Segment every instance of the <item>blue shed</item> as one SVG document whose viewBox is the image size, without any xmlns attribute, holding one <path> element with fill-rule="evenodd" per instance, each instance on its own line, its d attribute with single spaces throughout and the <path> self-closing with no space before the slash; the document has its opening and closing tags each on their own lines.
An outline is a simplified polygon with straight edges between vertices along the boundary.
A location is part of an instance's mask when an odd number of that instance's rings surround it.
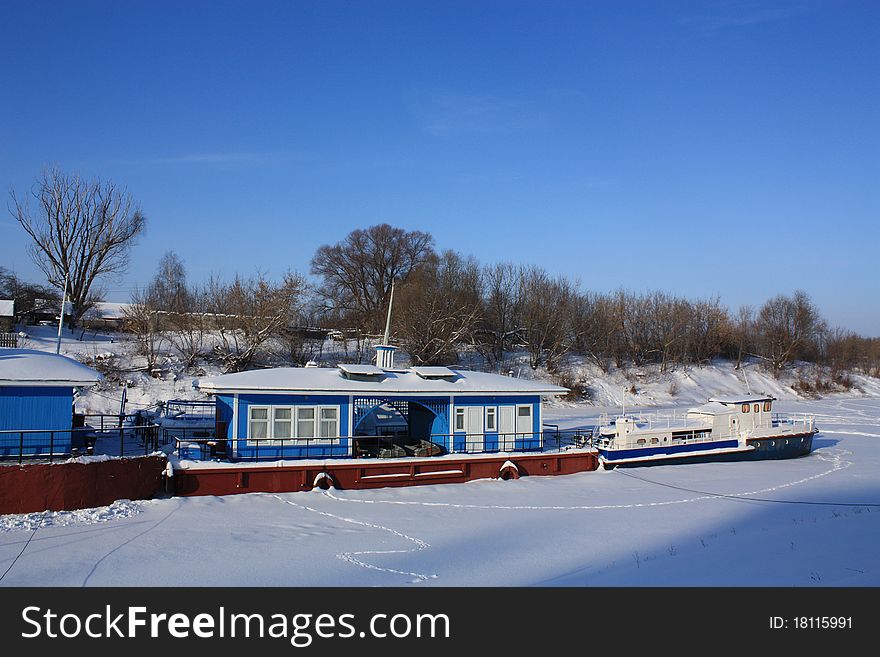
<svg viewBox="0 0 880 657">
<path fill-rule="evenodd" d="M 0 352 L 0 457 L 37 456 L 52 454 L 69 454 L 71 450 L 71 433 L 73 422 L 74 389 L 83 386 L 91 386 L 103 378 L 98 372 L 70 358 L 38 350 L 2 348 Z"/>
<path fill-rule="evenodd" d="M 234 459 L 273 459 L 290 458 L 426 456 L 444 453 L 476 453 L 533 450 L 542 449 L 542 396 L 565 394 L 567 389 L 550 384 L 494 374 L 441 367 L 411 367 L 406 369 L 342 364 L 334 368 L 278 368 L 222 375 L 193 382 L 195 388 L 215 396 L 218 437 L 227 439 L 227 454 Z"/>
</svg>

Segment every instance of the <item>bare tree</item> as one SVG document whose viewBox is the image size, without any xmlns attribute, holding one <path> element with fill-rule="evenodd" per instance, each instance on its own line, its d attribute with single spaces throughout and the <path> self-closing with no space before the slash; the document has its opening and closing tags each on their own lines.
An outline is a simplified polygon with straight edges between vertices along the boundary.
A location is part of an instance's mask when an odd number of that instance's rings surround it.
<svg viewBox="0 0 880 657">
<path fill-rule="evenodd" d="M 815 349 L 818 337 L 825 329 L 825 324 L 820 315 L 818 310 L 805 292 L 798 290 L 790 297 L 779 295 L 767 301 L 758 312 L 757 329 L 762 356 L 768 360 L 774 374 L 778 375 L 782 368 L 806 350 Z"/>
<path fill-rule="evenodd" d="M 521 340 L 525 330 L 522 324 L 522 301 L 521 278 L 517 267 L 509 263 L 500 263 L 482 268 L 481 276 L 482 298 L 482 310 L 472 338 L 473 346 L 488 362 L 493 369 L 500 369 L 504 361 L 505 353 Z"/>
<path fill-rule="evenodd" d="M 338 244 L 320 246 L 311 261 L 311 272 L 323 279 L 320 291 L 328 307 L 353 317 L 355 322 L 368 331 L 378 332 L 383 324 L 392 282 L 404 282 L 415 269 L 434 255 L 432 235 L 419 231 L 406 231 L 384 223 L 365 229 L 354 230 Z"/>
<path fill-rule="evenodd" d="M 552 371 L 556 369 L 562 356 L 571 348 L 569 326 L 569 308 L 573 293 L 571 283 L 563 277 L 551 278 L 543 269 L 531 267 L 520 270 L 522 297 L 521 319 L 524 330 L 523 343 L 529 354 L 530 366 L 535 369 L 544 364 Z"/>
<path fill-rule="evenodd" d="M 480 311 L 479 280 L 479 266 L 475 260 L 466 258 L 452 251 L 445 251 L 440 257 L 421 267 L 411 275 L 409 282 L 402 286 L 395 307 L 393 325 L 399 327 L 397 331 L 404 347 L 415 364 L 428 365 L 446 364 L 457 361 L 456 348 L 468 339 Z"/>
<path fill-rule="evenodd" d="M 94 286 L 100 278 L 125 271 L 131 245 L 145 227 L 145 217 L 128 192 L 109 181 L 87 181 L 76 175 L 68 175 L 55 168 L 45 170 L 31 189 L 30 196 L 37 208 L 32 209 L 27 198 L 21 199 L 12 190 L 10 211 L 32 239 L 29 255 L 46 276 L 49 284 L 63 289 L 66 273 L 69 277 L 68 289 L 75 320 L 79 319 L 95 299 Z"/>
<path fill-rule="evenodd" d="M 740 369 L 744 356 L 748 354 L 754 348 L 755 340 L 755 313 L 753 308 L 748 305 L 743 305 L 739 309 L 733 325 L 732 334 L 732 341 L 734 345 L 735 353 L 735 368 Z"/>
<path fill-rule="evenodd" d="M 327 317 L 323 314 L 320 302 L 313 294 L 309 294 L 296 309 L 294 320 L 289 327 L 282 329 L 279 333 L 279 340 L 283 349 L 283 354 L 285 358 L 300 366 L 304 366 L 310 361 L 318 361 L 322 358 L 324 350 L 330 331 L 326 326 Z"/>
<path fill-rule="evenodd" d="M 687 348 L 688 356 L 691 361 L 698 364 L 707 363 L 713 358 L 723 353 L 726 347 L 733 340 L 734 330 L 726 307 L 716 297 L 711 299 L 690 302 L 690 321 L 688 329 Z"/>
<path fill-rule="evenodd" d="M 190 303 L 186 272 L 183 261 L 172 251 L 167 251 L 160 260 L 157 271 L 150 284 L 152 294 L 155 299 L 159 309 L 171 313 L 183 312 L 188 309 Z"/>
<path fill-rule="evenodd" d="M 652 340 L 651 334 L 650 307 L 647 297 L 641 296 L 622 290 L 615 294 L 615 317 L 619 324 L 619 342 L 616 346 L 616 359 L 618 367 L 622 366 L 624 360 L 628 358 L 638 368 L 647 362 Z"/>
<path fill-rule="evenodd" d="M 137 290 L 132 294 L 131 303 L 124 309 L 126 331 L 134 335 L 138 348 L 138 353 L 145 358 L 147 372 L 155 370 L 162 346 L 165 340 L 165 336 L 160 328 L 157 302 L 149 287 L 144 290 Z"/>
<path fill-rule="evenodd" d="M 194 367 L 198 358 L 202 355 L 206 336 L 210 328 L 208 309 L 208 292 L 199 286 L 187 287 L 185 289 L 185 306 L 181 306 L 175 310 L 163 313 L 163 323 L 168 329 L 168 337 L 171 343 L 184 362 L 187 367 Z"/>
<path fill-rule="evenodd" d="M 613 311 L 613 299 L 605 295 L 587 292 L 583 294 L 574 295 L 570 304 L 571 323 L 570 327 L 572 347 L 574 351 L 589 358 L 599 366 L 605 374 L 609 372 L 614 354 L 614 342 L 619 331 L 619 322 L 615 321 L 615 315 Z"/>
<path fill-rule="evenodd" d="M 297 274 L 288 271 L 280 284 L 274 284 L 261 274 L 247 280 L 237 276 L 229 285 L 213 279 L 209 284 L 209 299 L 213 322 L 218 328 L 221 344 L 213 346 L 215 353 L 223 363 L 227 372 L 237 372 L 247 369 L 257 354 L 258 350 L 265 342 L 291 323 L 296 316 L 306 285 L 305 280 Z"/>
</svg>

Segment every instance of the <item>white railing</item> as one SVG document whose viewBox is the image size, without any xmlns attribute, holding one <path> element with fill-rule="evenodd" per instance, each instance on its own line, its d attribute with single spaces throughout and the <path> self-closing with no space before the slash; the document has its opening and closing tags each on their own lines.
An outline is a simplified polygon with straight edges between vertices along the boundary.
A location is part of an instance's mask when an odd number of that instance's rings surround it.
<svg viewBox="0 0 880 657">
<path fill-rule="evenodd" d="M 687 417 L 686 413 L 678 413 L 673 411 L 662 413 L 658 412 L 650 413 L 618 415 L 602 414 L 599 419 L 599 427 L 613 426 L 616 419 L 630 419 L 640 429 L 668 429 L 709 428 L 711 424 L 704 420 Z"/>
<path fill-rule="evenodd" d="M 782 414 L 774 413 L 772 416 L 772 426 L 779 426 L 783 425 L 794 426 L 802 426 L 806 429 L 812 429 L 816 420 L 813 415 L 803 414 Z"/>
<path fill-rule="evenodd" d="M 659 438 L 655 438 L 656 442 L 652 442 L 651 438 L 640 438 L 638 434 L 628 434 L 624 436 L 598 437 L 592 442 L 594 446 L 607 449 L 635 449 L 665 446 L 674 446 L 686 444 L 694 444 L 718 441 L 718 437 L 712 435 L 711 430 L 703 424 L 693 429 L 687 434 L 683 436 L 673 436 L 671 441 L 662 442 Z"/>
</svg>

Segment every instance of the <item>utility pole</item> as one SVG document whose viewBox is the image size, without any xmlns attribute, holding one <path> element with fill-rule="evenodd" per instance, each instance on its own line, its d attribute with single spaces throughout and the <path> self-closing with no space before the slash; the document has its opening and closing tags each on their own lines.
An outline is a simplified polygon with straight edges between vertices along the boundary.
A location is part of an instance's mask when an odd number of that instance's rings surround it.
<svg viewBox="0 0 880 657">
<path fill-rule="evenodd" d="M 59 317 L 59 321 L 57 338 L 56 349 L 56 354 L 60 354 L 62 331 L 64 315 L 66 303 L 68 284 L 69 274 L 66 270 L 64 288 L 61 305 L 61 311 Z"/>
</svg>

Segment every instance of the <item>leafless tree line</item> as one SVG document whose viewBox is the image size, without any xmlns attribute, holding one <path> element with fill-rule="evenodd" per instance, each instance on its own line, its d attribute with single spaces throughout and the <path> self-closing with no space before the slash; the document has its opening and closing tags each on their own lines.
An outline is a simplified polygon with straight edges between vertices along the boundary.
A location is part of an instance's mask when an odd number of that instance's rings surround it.
<svg viewBox="0 0 880 657">
<path fill-rule="evenodd" d="M 451 251 L 435 253 L 431 236 L 417 231 L 409 232 L 383 225 L 357 231 L 333 247 L 321 247 L 312 263 L 312 273 L 324 278 L 318 294 L 331 312 L 321 315 L 328 326 L 353 328 L 359 337 L 377 333 L 387 307 L 387 300 L 369 307 L 351 302 L 357 289 L 366 296 L 371 283 L 375 300 L 397 280 L 400 291 L 394 314 L 394 336 L 417 364 L 455 364 L 467 350 L 479 353 L 491 369 L 503 371 L 512 352 L 526 352 L 531 366 L 556 371 L 569 353 L 587 357 L 607 372 L 613 366 L 656 364 L 663 370 L 685 364 L 703 365 L 718 357 L 730 358 L 739 366 L 745 358 L 761 360 L 777 376 L 791 361 L 802 360 L 876 373 L 879 365 L 876 341 L 829 328 L 805 291 L 773 297 L 758 308 L 741 307 L 734 314 L 716 298 L 689 299 L 659 291 L 640 293 L 623 290 L 610 293 L 583 292 L 578 282 L 537 267 L 503 263 L 483 266 L 473 259 Z M 334 268 L 326 269 L 328 255 L 333 254 Z M 367 351 L 358 347 L 357 357 L 368 357 Z"/>
<path fill-rule="evenodd" d="M 587 357 L 606 371 L 613 366 L 658 364 L 662 370 L 681 364 L 702 364 L 722 355 L 740 364 L 744 358 L 759 358 L 777 375 L 792 360 L 806 360 L 830 366 L 834 373 L 853 370 L 880 375 L 880 338 L 867 338 L 839 329 L 830 329 L 809 297 L 801 291 L 772 298 L 758 308 L 741 307 L 734 314 L 715 299 L 688 299 L 661 292 L 583 292 L 577 282 L 536 267 L 505 263 L 486 265 L 452 251 L 436 252 L 431 234 L 381 224 L 353 231 L 336 244 L 320 246 L 309 264 L 320 283 L 312 289 L 301 275 L 289 272 L 277 283 L 262 274 L 225 281 L 214 277 L 202 286 L 188 283 L 182 262 L 172 252 L 165 255 L 151 284 L 135 293 L 127 317 L 128 328 L 134 333 L 151 370 L 162 347 L 169 344 L 190 367 L 204 354 L 207 333 L 217 334 L 209 349 L 229 372 L 249 368 L 263 345 L 271 339 L 283 343 L 288 358 L 299 364 L 320 355 L 324 341 L 300 329 L 312 326 L 343 330 L 345 358 L 359 362 L 371 358 L 371 347 L 384 324 L 392 283 L 400 289 L 393 327 L 394 336 L 417 364 L 458 363 L 464 351 L 478 352 L 492 369 L 502 372 L 512 352 L 527 352 L 530 366 L 557 370 L 568 353 Z M 125 271 L 131 246 L 146 227 L 144 214 L 126 190 L 109 181 L 89 180 L 52 168 L 45 170 L 25 196 L 10 190 L 9 211 L 31 238 L 30 253 L 51 287 L 29 285 L 0 266 L 0 295 L 15 299 L 17 308 L 30 307 L 36 298 L 59 298 L 66 278 L 75 321 L 101 296 L 100 279 Z"/>
<path fill-rule="evenodd" d="M 701 365 L 721 356 L 741 364 L 745 358 L 761 360 L 775 375 L 796 359 L 830 365 L 835 372 L 853 370 L 880 375 L 880 341 L 829 327 L 805 292 L 775 296 L 757 309 L 742 306 L 734 314 L 717 299 L 689 299 L 659 291 L 640 293 L 624 290 L 607 293 L 583 291 L 578 282 L 537 267 L 505 263 L 485 265 L 453 251 L 435 252 L 431 235 L 417 231 L 408 232 L 384 224 L 353 232 L 336 245 L 320 247 L 312 261 L 312 273 L 319 277 L 318 285 L 310 286 L 303 276 L 289 271 L 278 283 L 261 274 L 224 281 L 214 277 L 203 285 L 188 283 L 182 261 L 172 252 L 165 254 L 150 285 L 135 293 L 127 317 L 128 328 L 136 337 L 149 369 L 155 368 L 158 354 L 169 345 L 189 367 L 207 354 L 222 363 L 227 372 L 249 369 L 268 341 L 283 345 L 286 359 L 300 365 L 321 356 L 327 334 L 334 329 L 346 338 L 340 343 L 346 360 L 368 362 L 383 325 L 392 281 L 398 286 L 391 335 L 417 365 L 460 364 L 466 354 L 479 354 L 491 370 L 506 371 L 514 354 L 527 353 L 530 367 L 558 371 L 569 354 L 585 357 L 607 372 L 613 367 L 656 365 L 663 371 L 681 365 Z"/>
<path fill-rule="evenodd" d="M 260 273 L 248 278 L 236 275 L 231 282 L 212 277 L 204 286 L 188 284 L 183 263 L 172 251 L 162 257 L 156 276 L 144 290 L 136 291 L 126 312 L 126 326 L 135 337 L 150 370 L 156 367 L 157 359 L 163 347 L 169 344 L 188 367 L 195 365 L 198 358 L 205 355 L 207 334 L 212 333 L 216 338 L 210 345 L 211 355 L 222 363 L 226 372 L 242 371 L 251 366 L 260 348 L 271 338 L 282 337 L 300 319 L 306 284 L 304 278 L 292 272 L 286 273 L 280 282 L 273 282 Z M 291 354 L 295 353 L 293 336 L 286 334 Z"/>
</svg>

